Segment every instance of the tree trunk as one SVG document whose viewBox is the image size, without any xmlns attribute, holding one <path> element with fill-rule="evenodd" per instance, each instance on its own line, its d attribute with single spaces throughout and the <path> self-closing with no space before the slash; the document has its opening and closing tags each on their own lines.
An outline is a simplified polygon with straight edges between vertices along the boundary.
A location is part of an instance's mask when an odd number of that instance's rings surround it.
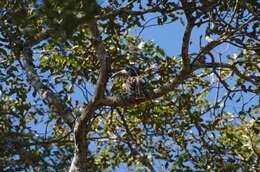
<svg viewBox="0 0 260 172">
<path fill-rule="evenodd" d="M 75 126 L 74 135 L 74 156 L 70 167 L 69 172 L 87 172 L 87 151 L 88 149 L 86 137 L 86 127 L 80 127 L 77 125 Z"/>
</svg>

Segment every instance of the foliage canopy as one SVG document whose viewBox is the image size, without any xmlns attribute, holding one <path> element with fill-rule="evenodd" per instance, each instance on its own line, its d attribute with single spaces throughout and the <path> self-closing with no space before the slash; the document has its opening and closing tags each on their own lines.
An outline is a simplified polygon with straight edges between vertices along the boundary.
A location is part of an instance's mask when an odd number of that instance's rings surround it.
<svg viewBox="0 0 260 172">
<path fill-rule="evenodd" d="M 10 0 L 0 2 L 0 134 L 2 138 L 0 142 L 0 169 L 6 171 L 41 170 L 58 171 L 101 171 L 128 168 L 137 171 L 238 171 L 260 171 L 259 103 L 260 83 L 259 15 L 260 3 L 253 0 L 183 0 L 179 1 L 157 0 L 109 0 L 105 1 L 81 0 Z M 164 27 L 166 24 L 182 28 L 183 40 L 178 43 L 174 42 L 173 35 L 169 35 L 168 43 L 174 45 L 181 44 L 179 53 L 171 55 L 153 41 L 145 41 L 141 34 L 151 27 Z M 145 95 L 140 97 L 127 94 L 124 87 L 126 76 L 119 73 L 128 65 L 135 65 L 146 82 L 144 87 Z M 178 22 L 182 25 L 172 25 Z"/>
</svg>

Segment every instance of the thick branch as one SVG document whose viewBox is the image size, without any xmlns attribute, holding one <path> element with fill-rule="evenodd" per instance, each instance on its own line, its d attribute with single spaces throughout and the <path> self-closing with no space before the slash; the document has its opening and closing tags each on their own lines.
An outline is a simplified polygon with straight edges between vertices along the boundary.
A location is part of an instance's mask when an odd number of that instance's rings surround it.
<svg viewBox="0 0 260 172">
<path fill-rule="evenodd" d="M 88 105 L 82 116 L 78 120 L 75 124 L 74 131 L 74 145 L 75 143 L 74 155 L 70 168 L 69 172 L 83 172 L 87 171 L 87 150 L 88 146 L 86 138 L 87 128 L 87 124 L 83 122 L 88 121 L 90 121 L 94 112 L 95 112 L 96 108 L 95 104 L 91 101 Z M 82 117 L 84 116 L 85 118 Z"/>
<path fill-rule="evenodd" d="M 185 15 L 187 20 L 187 24 L 185 30 L 183 38 L 182 47 L 182 56 L 184 69 L 189 71 L 191 69 L 189 57 L 189 48 L 191 35 L 193 27 L 194 27 L 195 19 L 192 15 L 192 12 L 190 6 L 189 8 L 189 3 L 186 1 L 181 1 Z"/>
<path fill-rule="evenodd" d="M 91 101 L 81 116 L 78 122 L 79 122 L 79 126 L 80 125 L 86 124 L 89 114 L 90 116 L 92 111 L 93 112 L 94 111 L 90 109 L 96 109 L 98 102 L 103 98 L 104 94 L 104 93 L 108 79 L 109 74 L 111 69 L 111 62 L 112 62 L 111 58 L 107 53 L 98 29 L 96 21 L 95 20 L 91 22 L 90 22 L 89 26 L 91 33 L 92 31 L 93 43 L 97 56 L 99 59 L 101 63 L 101 66 L 97 83 L 96 89 Z"/>
<path fill-rule="evenodd" d="M 192 31 L 194 24 L 193 22 L 188 22 L 184 33 L 182 45 L 182 54 L 183 64 L 185 69 L 188 70 L 190 69 L 189 51 L 190 39 Z"/>
<path fill-rule="evenodd" d="M 81 116 L 78 122 L 79 122 L 79 128 L 81 125 L 85 125 L 88 119 L 91 119 L 87 116 L 92 115 L 91 112 L 95 111 L 90 109 L 96 109 L 98 102 L 103 98 L 104 94 L 104 93 L 108 79 L 109 74 L 111 69 L 111 62 L 112 62 L 111 58 L 107 53 L 98 29 L 96 21 L 95 20 L 91 22 L 90 22 L 89 26 L 91 33 L 92 31 L 93 43 L 94 47 L 96 52 L 96 54 L 99 59 L 101 63 L 101 66 L 97 83 L 96 89 L 91 101 L 88 106 L 87 106 L 85 111 Z"/>
<path fill-rule="evenodd" d="M 175 90 L 177 86 L 185 81 L 190 76 L 191 72 L 182 71 L 175 79 L 174 81 L 160 88 L 154 90 L 150 92 L 147 92 L 145 96 L 143 97 L 136 97 L 130 96 L 132 97 L 124 96 L 109 96 L 104 98 L 100 103 L 100 105 L 106 106 L 110 106 L 114 107 L 119 106 L 127 106 L 135 104 L 140 104 L 140 103 L 155 99 L 163 96 L 170 92 Z"/>
<path fill-rule="evenodd" d="M 93 100 L 96 101 L 101 98 L 103 97 L 106 85 L 111 68 L 111 62 L 112 62 L 111 58 L 107 53 L 105 49 L 105 45 L 104 45 L 101 37 L 97 27 L 96 21 L 92 21 L 89 26 L 92 33 L 93 38 L 93 44 L 96 51 L 97 56 L 99 59 L 101 63 L 101 67 L 97 83 L 97 85 L 95 93 L 93 97 Z"/>
<path fill-rule="evenodd" d="M 64 119 L 66 123 L 70 125 L 70 127 L 72 127 L 74 122 L 74 117 L 72 113 L 72 110 L 68 107 L 66 105 L 59 97 L 59 96 L 55 94 L 52 90 L 42 83 L 40 78 L 37 74 L 36 70 L 34 69 L 32 56 L 32 52 L 31 47 L 25 47 L 22 53 L 22 55 L 21 59 L 23 63 L 23 67 L 25 70 L 27 74 L 28 79 L 33 88 L 47 101 L 50 106 L 53 106 L 57 113 L 59 115 Z"/>
<path fill-rule="evenodd" d="M 72 172 L 80 171 L 84 172 L 87 171 L 87 149 L 88 145 L 87 144 L 86 135 L 89 130 L 91 126 L 90 127 L 92 118 L 93 120 L 93 115 L 98 106 L 98 102 L 103 98 L 106 85 L 111 68 L 111 58 L 107 53 L 98 29 L 96 21 L 95 20 L 89 23 L 90 32 L 91 30 L 93 38 L 93 43 L 96 53 L 96 54 L 100 61 L 101 62 L 101 66 L 96 88 L 96 89 L 91 101 L 89 103 L 82 114 L 77 121 L 74 128 L 74 132 L 75 149 L 73 160 L 69 171 Z"/>
<path fill-rule="evenodd" d="M 100 105 L 107 106 L 115 107 L 122 106 L 120 107 L 127 106 L 137 104 L 158 98 L 163 96 L 172 91 L 174 91 L 177 86 L 182 83 L 189 78 L 191 73 L 196 70 L 202 68 L 217 68 L 217 67 L 230 69 L 237 75 L 247 81 L 257 86 L 257 78 L 253 76 L 252 77 L 244 75 L 238 70 L 236 66 L 228 64 L 218 63 L 208 63 L 206 64 L 202 64 L 194 65 L 192 71 L 190 72 L 182 71 L 181 74 L 176 77 L 174 81 L 160 88 L 159 88 L 147 93 L 145 97 L 136 97 L 130 96 L 132 97 L 124 96 L 109 96 L 104 98 L 100 103 Z"/>
</svg>

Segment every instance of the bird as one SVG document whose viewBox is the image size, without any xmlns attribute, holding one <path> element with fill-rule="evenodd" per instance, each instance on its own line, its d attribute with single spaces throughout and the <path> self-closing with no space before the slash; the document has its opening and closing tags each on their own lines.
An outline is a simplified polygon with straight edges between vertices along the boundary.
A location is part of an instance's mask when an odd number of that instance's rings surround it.
<svg viewBox="0 0 260 172">
<path fill-rule="evenodd" d="M 144 87 L 145 81 L 139 73 L 138 69 L 136 67 L 132 66 L 127 66 L 126 69 L 127 73 L 126 86 L 126 91 L 131 95 L 136 96 L 140 96 L 138 97 L 144 96 Z"/>
<path fill-rule="evenodd" d="M 127 65 L 124 69 L 118 72 L 119 73 L 126 74 L 126 79 L 125 83 L 126 89 L 127 94 L 128 94 L 132 96 L 139 97 L 145 96 L 144 88 L 145 82 L 145 81 L 139 73 L 139 71 L 135 66 L 131 65 Z"/>
</svg>

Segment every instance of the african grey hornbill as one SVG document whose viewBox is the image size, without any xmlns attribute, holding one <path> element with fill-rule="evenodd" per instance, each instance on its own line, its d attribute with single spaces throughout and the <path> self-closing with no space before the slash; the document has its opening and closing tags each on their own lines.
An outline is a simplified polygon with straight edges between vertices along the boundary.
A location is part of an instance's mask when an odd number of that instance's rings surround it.
<svg viewBox="0 0 260 172">
<path fill-rule="evenodd" d="M 145 81 L 139 73 L 138 69 L 134 66 L 132 65 L 128 65 L 122 70 L 118 72 L 121 73 L 122 73 L 127 75 L 126 80 L 125 86 L 126 84 L 126 89 L 127 93 L 133 96 L 139 97 L 144 96 L 145 96 L 144 87 Z"/>
</svg>

